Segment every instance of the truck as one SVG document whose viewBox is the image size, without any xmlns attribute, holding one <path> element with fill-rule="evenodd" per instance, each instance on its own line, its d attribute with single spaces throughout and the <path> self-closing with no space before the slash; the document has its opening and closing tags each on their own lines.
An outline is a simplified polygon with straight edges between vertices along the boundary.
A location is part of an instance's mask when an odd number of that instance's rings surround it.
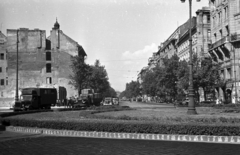
<svg viewBox="0 0 240 155">
<path fill-rule="evenodd" d="M 37 109 L 51 109 L 51 106 L 56 104 L 57 98 L 57 90 L 54 88 L 25 88 L 20 92 L 22 92 L 20 96 L 20 100 L 15 102 L 15 105 L 13 106 L 13 110 L 16 111 L 30 110 Z"/>
<path fill-rule="evenodd" d="M 99 106 L 103 99 L 102 94 L 100 93 L 96 93 L 95 94 L 94 89 L 82 89 L 81 92 L 79 99 L 83 102 L 82 103 L 86 105 L 87 106 L 91 106 L 96 105 L 94 106 Z"/>
</svg>

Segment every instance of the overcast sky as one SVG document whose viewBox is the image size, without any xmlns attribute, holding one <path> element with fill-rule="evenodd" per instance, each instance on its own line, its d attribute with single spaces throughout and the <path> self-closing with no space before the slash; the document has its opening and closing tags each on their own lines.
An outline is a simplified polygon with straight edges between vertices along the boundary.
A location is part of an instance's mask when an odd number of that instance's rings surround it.
<svg viewBox="0 0 240 155">
<path fill-rule="evenodd" d="M 179 0 L 0 0 L 0 17 L 1 31 L 6 35 L 6 29 L 28 28 L 31 29 L 38 28 L 46 31 L 48 36 L 57 18 L 60 25 L 60 29 L 67 35 L 83 46 L 87 54 L 87 64 L 94 64 L 95 60 L 99 59 L 102 65 L 104 65 L 108 73 L 110 83 L 115 90 L 122 91 L 124 90 L 127 82 L 136 81 L 138 72 L 148 63 L 148 59 L 153 52 L 157 52 L 157 47 L 169 37 L 177 27 L 187 21 L 189 17 L 189 5 L 188 0 L 184 4 Z M 200 9 L 204 6 L 208 6 L 208 0 L 203 0 L 200 2 L 193 1 L 193 13 L 194 17 L 196 10 Z"/>
</svg>

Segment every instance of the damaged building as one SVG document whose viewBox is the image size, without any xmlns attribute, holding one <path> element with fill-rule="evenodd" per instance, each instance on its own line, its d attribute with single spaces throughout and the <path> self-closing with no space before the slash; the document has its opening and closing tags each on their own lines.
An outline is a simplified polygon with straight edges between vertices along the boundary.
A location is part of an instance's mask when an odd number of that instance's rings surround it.
<svg viewBox="0 0 240 155">
<path fill-rule="evenodd" d="M 70 67 L 71 63 L 71 56 L 80 55 L 84 57 L 86 56 L 84 49 L 75 41 L 69 37 L 60 30 L 60 26 L 57 20 L 50 32 L 50 36 L 46 38 L 46 31 L 38 29 L 30 30 L 26 28 L 14 29 L 7 29 L 7 35 L 5 36 L 1 33 L 0 37 L 1 37 L 0 52 L 1 56 L 0 65 L 0 71 L 2 71 L 0 74 L 0 106 L 7 106 L 11 105 L 14 101 L 15 96 L 16 92 L 16 77 L 17 55 L 17 49 L 18 51 L 18 79 L 19 95 L 22 88 L 35 87 L 46 87 L 55 88 L 58 90 L 58 94 L 64 94 L 68 97 L 74 96 L 78 94 L 77 90 L 73 86 L 69 84 L 71 71 Z M 61 95 L 58 96 L 60 99 Z"/>
</svg>

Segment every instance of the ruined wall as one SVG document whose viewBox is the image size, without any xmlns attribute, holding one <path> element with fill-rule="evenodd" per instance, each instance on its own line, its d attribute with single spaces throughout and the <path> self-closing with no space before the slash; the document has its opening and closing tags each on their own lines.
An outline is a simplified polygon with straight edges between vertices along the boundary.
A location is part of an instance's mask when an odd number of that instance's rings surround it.
<svg viewBox="0 0 240 155">
<path fill-rule="evenodd" d="M 20 28 L 18 32 L 19 40 L 18 38 L 19 42 L 18 46 L 19 52 L 29 52 L 38 49 L 45 49 L 46 45 L 46 31 L 44 30 L 34 29 L 36 30 L 30 30 L 26 28 Z M 8 52 L 16 52 L 17 48 L 17 44 L 16 46 L 17 40 L 17 30 L 9 29 L 7 31 L 7 38 Z"/>
<path fill-rule="evenodd" d="M 46 49 L 46 35 L 45 31 L 41 30 L 36 30 L 20 29 L 18 33 L 19 35 L 19 52 L 18 56 L 19 64 L 19 76 L 18 80 L 19 86 L 19 95 L 22 88 L 33 87 L 54 87 L 58 89 L 61 86 L 66 88 L 67 92 L 67 97 L 75 96 L 77 93 L 73 86 L 69 85 L 69 76 L 71 73 L 70 64 L 71 66 L 71 55 L 76 55 L 78 52 L 78 48 L 76 42 L 70 42 L 64 33 L 59 41 L 60 45 L 59 48 L 53 48 L 49 50 Z M 8 53 L 8 58 L 7 62 L 8 68 L 8 86 L 4 90 L 4 97 L 8 99 L 8 101 L 4 100 L 5 106 L 8 105 L 13 104 L 16 91 L 16 74 L 17 50 L 16 46 L 17 38 L 17 30 L 7 30 L 7 44 L 9 45 L 7 49 Z M 46 72 L 46 64 L 51 62 L 51 72 L 49 73 Z M 51 60 L 46 60 L 46 52 L 51 52 Z M 47 83 L 47 78 L 51 78 L 51 84 Z M 2 106 L 3 101 L 2 103 L 0 99 L 0 106 Z"/>
<path fill-rule="evenodd" d="M 70 55 L 75 56 L 78 54 L 78 46 L 77 42 L 76 42 L 72 39 L 66 35 L 60 30 L 53 29 L 52 31 L 51 29 L 51 36 L 49 38 L 51 41 L 51 49 L 59 49 L 59 51 L 63 51 L 70 54 Z"/>
</svg>

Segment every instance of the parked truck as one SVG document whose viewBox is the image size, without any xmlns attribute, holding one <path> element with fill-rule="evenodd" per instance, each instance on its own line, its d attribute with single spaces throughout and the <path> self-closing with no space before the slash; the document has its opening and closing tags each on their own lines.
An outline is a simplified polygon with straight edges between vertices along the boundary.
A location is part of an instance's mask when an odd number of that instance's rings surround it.
<svg viewBox="0 0 240 155">
<path fill-rule="evenodd" d="M 91 105 L 99 106 L 103 99 L 102 94 L 98 93 L 94 93 L 94 90 L 92 89 L 85 89 L 81 90 L 80 98 L 79 98 L 82 102 L 84 104 L 87 106 L 93 106 Z"/>
<path fill-rule="evenodd" d="M 16 101 L 14 107 L 13 106 L 14 111 L 24 110 L 41 109 L 51 109 L 51 106 L 56 104 L 57 98 L 57 90 L 54 88 L 24 88 L 23 90 L 22 88 L 22 93 L 21 93 L 19 101 Z"/>
</svg>

